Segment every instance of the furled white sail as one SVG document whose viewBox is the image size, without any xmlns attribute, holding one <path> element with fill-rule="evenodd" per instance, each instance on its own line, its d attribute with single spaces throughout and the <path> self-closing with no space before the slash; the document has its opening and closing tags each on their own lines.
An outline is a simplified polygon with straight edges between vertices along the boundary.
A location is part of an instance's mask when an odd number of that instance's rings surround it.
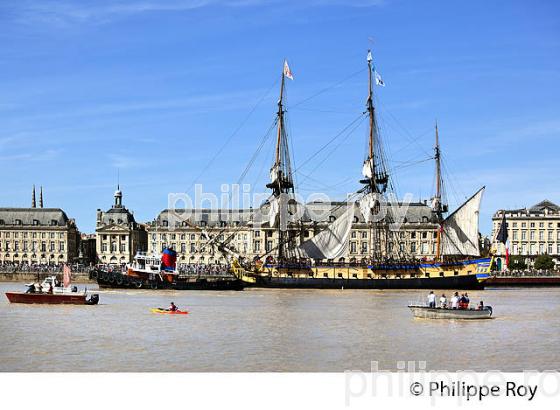
<svg viewBox="0 0 560 410">
<path fill-rule="evenodd" d="M 446 255 L 480 256 L 478 240 L 479 228 L 479 213 L 482 196 L 485 188 L 483 187 L 453 213 L 443 221 L 442 249 L 442 253 Z"/>
<path fill-rule="evenodd" d="M 276 220 L 277 214 L 278 216 L 280 206 L 279 205 L 279 201 L 277 197 L 274 197 L 270 199 L 269 204 L 270 204 L 268 217 L 269 221 L 269 226 L 274 226 Z"/>
<path fill-rule="evenodd" d="M 364 218 L 366 223 L 369 223 L 373 218 L 373 209 L 375 206 L 377 199 L 373 193 L 369 193 L 360 199 L 359 198 L 358 202 L 360 210 Z"/>
<path fill-rule="evenodd" d="M 312 238 L 304 242 L 300 247 L 301 251 L 308 257 L 312 259 L 334 259 L 344 255 L 348 247 L 348 240 L 354 218 L 355 204 L 350 204 L 348 209 L 324 230 L 320 232 Z"/>
<path fill-rule="evenodd" d="M 371 158 L 369 158 L 365 161 L 364 162 L 362 172 L 363 176 L 367 178 L 372 178 L 373 176 L 373 159 Z"/>
<path fill-rule="evenodd" d="M 279 166 L 278 164 L 274 164 L 270 171 L 270 180 L 273 184 L 274 183 L 278 182 L 279 174 Z"/>
</svg>

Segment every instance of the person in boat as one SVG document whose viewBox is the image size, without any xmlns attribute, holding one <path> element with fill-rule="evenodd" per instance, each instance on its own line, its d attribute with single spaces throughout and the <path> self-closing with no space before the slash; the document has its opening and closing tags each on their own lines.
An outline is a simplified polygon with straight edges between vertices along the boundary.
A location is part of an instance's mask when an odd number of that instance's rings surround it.
<svg viewBox="0 0 560 410">
<path fill-rule="evenodd" d="M 175 302 L 171 302 L 171 303 L 167 310 L 170 311 L 177 311 L 179 310 L 177 306 L 173 303 Z"/>
<path fill-rule="evenodd" d="M 35 293 L 35 283 L 32 283 L 28 285 L 27 284 L 28 288 L 26 292 L 27 293 Z"/>
<path fill-rule="evenodd" d="M 47 292 L 49 294 L 53 294 L 53 285 L 50 281 L 49 284 L 49 286 Z"/>
<path fill-rule="evenodd" d="M 458 292 L 455 292 L 451 299 L 451 308 L 453 309 L 457 309 L 459 306 L 459 297 Z"/>
<path fill-rule="evenodd" d="M 467 309 L 468 307 L 468 301 L 465 295 L 467 294 L 461 294 L 461 296 L 459 299 L 459 309 Z"/>
<path fill-rule="evenodd" d="M 439 301 L 440 303 L 440 308 L 444 309 L 447 308 L 447 299 L 445 295 L 446 294 L 442 294 Z"/>
<path fill-rule="evenodd" d="M 433 291 L 432 290 L 428 296 L 428 306 L 431 308 L 435 308 L 436 306 L 436 297 Z"/>
<path fill-rule="evenodd" d="M 467 309 L 470 302 L 470 300 L 467 292 L 466 291 L 464 295 L 465 297 L 465 301 L 467 305 Z"/>
<path fill-rule="evenodd" d="M 34 284 L 35 292 L 36 293 L 41 293 L 43 292 L 42 285 L 38 282 Z"/>
<path fill-rule="evenodd" d="M 482 300 L 481 300 L 478 305 L 477 310 L 483 310 L 484 308 L 484 304 Z"/>
</svg>

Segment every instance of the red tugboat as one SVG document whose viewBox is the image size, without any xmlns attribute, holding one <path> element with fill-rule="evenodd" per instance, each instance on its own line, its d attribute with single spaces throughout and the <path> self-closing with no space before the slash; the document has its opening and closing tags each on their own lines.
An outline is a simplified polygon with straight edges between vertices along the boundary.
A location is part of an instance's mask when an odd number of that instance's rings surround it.
<svg viewBox="0 0 560 410">
<path fill-rule="evenodd" d="M 99 301 L 99 294 L 92 294 L 88 299 L 86 290 L 79 292 L 76 286 L 71 286 L 71 272 L 67 264 L 64 268 L 64 283 L 62 287 L 55 276 L 49 276 L 40 284 L 31 283 L 27 284 L 28 288 L 27 292 L 6 292 L 6 296 L 10 303 L 39 304 L 61 304 L 84 305 L 96 305 Z"/>
</svg>

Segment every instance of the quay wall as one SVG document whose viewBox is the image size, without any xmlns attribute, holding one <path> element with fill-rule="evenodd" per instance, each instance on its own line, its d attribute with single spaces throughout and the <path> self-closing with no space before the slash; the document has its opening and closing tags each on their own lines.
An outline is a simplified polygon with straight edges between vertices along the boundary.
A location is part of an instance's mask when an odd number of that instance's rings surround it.
<svg viewBox="0 0 560 410">
<path fill-rule="evenodd" d="M 45 277 L 53 275 L 55 273 L 45 272 L 0 272 L 0 282 L 21 282 L 42 281 Z M 89 279 L 89 272 L 72 272 L 72 282 L 81 283 L 97 283 L 94 281 Z M 62 273 L 56 273 L 57 276 L 62 280 Z"/>
</svg>

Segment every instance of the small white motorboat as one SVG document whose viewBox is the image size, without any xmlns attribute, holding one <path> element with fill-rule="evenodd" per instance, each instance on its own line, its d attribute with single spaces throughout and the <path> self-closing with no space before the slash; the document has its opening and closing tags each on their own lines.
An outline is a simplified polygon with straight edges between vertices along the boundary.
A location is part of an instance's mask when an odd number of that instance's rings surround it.
<svg viewBox="0 0 560 410">
<path fill-rule="evenodd" d="M 468 308 L 466 309 L 439 308 L 439 307 L 434 308 L 423 305 L 409 305 L 409 306 L 415 318 L 438 319 L 465 319 L 469 320 L 476 319 L 488 319 L 492 317 L 493 310 L 491 306 L 485 306 L 481 309 Z"/>
</svg>

